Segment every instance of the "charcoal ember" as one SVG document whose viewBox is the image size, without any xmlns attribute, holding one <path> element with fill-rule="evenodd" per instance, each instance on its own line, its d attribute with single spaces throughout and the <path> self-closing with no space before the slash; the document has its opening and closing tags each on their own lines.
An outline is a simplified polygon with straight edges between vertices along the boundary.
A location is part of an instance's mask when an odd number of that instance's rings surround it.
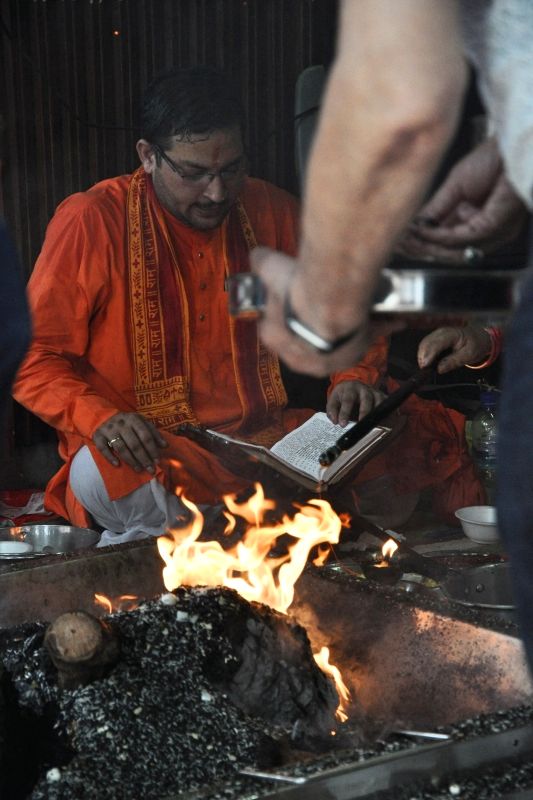
<svg viewBox="0 0 533 800">
<path fill-rule="evenodd" d="M 10 791 L 10 800 L 21 798 L 44 800 L 152 798 L 175 796 L 235 777 L 242 767 L 268 768 L 279 764 L 290 730 L 299 719 L 307 726 L 332 727 L 337 695 L 316 667 L 305 635 L 275 612 L 247 602 L 228 589 L 177 589 L 175 605 L 150 600 L 135 610 L 113 614 L 107 618 L 120 641 L 121 657 L 107 677 L 73 689 L 59 689 L 55 672 L 43 644 L 43 628 L 6 649 L 4 663 L 22 705 L 57 710 L 50 726 L 65 743 L 65 753 L 47 757 L 39 766 L 38 776 L 29 792 Z M 279 718 L 269 709 L 268 688 L 277 675 L 285 688 L 278 691 Z M 264 659 L 267 677 L 256 679 L 252 672 Z M 311 678 L 308 687 L 303 676 L 306 659 Z M 237 696 L 252 689 L 251 702 Z M 273 649 L 267 658 L 267 645 Z"/>
<path fill-rule="evenodd" d="M 59 693 L 59 689 L 56 682 L 56 671 L 48 653 L 43 646 L 43 642 L 47 626 L 43 623 L 35 623 L 22 626 L 15 631 L 11 638 L 7 638 L 9 633 L 4 631 L 0 641 L 0 652 L 7 675 L 16 688 L 18 704 L 23 708 L 37 715 L 43 714 L 50 704 L 55 704 Z"/>
<path fill-rule="evenodd" d="M 28 796 L 39 777 L 39 764 L 51 762 L 63 765 L 67 763 L 72 756 L 67 743 L 55 730 L 54 725 L 57 718 L 59 689 L 56 684 L 56 671 L 43 646 L 43 642 L 46 625 L 37 623 L 0 633 L 0 654 L 4 668 L 0 689 L 4 705 L 4 718 L 5 740 L 0 763 L 0 797 L 15 800 Z"/>
</svg>

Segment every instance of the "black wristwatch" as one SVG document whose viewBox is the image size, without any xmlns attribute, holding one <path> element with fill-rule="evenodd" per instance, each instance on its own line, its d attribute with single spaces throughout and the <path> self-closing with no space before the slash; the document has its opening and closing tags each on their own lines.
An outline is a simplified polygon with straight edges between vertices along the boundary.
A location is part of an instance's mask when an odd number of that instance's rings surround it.
<svg viewBox="0 0 533 800">
<path fill-rule="evenodd" d="M 326 339 L 311 329 L 298 318 L 292 308 L 290 302 L 288 295 L 284 304 L 284 318 L 286 326 L 293 335 L 317 351 L 322 354 L 331 354 L 340 348 L 358 335 L 360 329 L 357 328 L 348 333 L 343 335 L 332 341 Z"/>
</svg>

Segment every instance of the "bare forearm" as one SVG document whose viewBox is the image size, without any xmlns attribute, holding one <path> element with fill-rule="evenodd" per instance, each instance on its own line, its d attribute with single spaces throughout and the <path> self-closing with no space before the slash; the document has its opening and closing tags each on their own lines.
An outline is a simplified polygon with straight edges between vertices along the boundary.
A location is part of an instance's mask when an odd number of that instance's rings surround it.
<svg viewBox="0 0 533 800">
<path fill-rule="evenodd" d="M 306 320 L 312 307 L 314 328 L 333 338 L 354 327 L 354 320 L 365 318 L 379 270 L 391 253 L 396 240 L 420 202 L 456 124 L 464 83 L 464 71 L 456 28 L 455 4 L 446 0 L 409 0 L 399 5 L 396 0 L 344 0 L 338 54 L 329 82 L 308 172 L 299 263 L 291 294 L 293 308 Z"/>
</svg>

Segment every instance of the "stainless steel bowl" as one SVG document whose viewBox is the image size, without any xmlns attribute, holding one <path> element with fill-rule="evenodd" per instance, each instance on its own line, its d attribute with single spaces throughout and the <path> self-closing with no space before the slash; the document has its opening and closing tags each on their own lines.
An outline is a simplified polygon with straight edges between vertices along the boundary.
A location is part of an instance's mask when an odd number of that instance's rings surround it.
<svg viewBox="0 0 533 800">
<path fill-rule="evenodd" d="M 0 559 L 15 559 L 30 558 L 53 554 L 63 554 L 95 546 L 100 537 L 99 533 L 90 529 L 58 524 L 31 524 L 22 526 L 0 529 Z M 15 541 L 31 544 L 31 551 L 18 553 L 1 552 L 1 542 L 14 542 Z"/>
</svg>

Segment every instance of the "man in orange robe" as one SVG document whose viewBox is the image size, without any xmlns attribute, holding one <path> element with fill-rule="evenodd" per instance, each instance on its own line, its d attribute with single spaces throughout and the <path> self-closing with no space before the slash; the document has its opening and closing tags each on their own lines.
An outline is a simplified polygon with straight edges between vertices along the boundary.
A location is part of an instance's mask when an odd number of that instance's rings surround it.
<svg viewBox="0 0 533 800">
<path fill-rule="evenodd" d="M 209 68 L 174 71 L 153 81 L 145 98 L 142 136 L 136 147 L 142 166 L 131 175 L 106 180 L 63 201 L 53 217 L 28 287 L 34 322 L 34 342 L 18 376 L 14 393 L 17 400 L 57 430 L 60 454 L 65 463 L 46 488 L 45 506 L 78 526 L 97 524 L 104 529 L 101 545 L 161 533 L 183 511 L 174 489 L 198 504 L 217 504 L 224 493 L 237 491 L 250 484 L 224 468 L 215 456 L 175 432 L 181 423 L 194 423 L 270 445 L 311 415 L 308 409 L 289 409 L 278 362 L 259 342 L 255 321 L 229 317 L 225 281 L 230 274 L 248 270 L 248 251 L 257 244 L 295 254 L 298 205 L 289 194 L 263 181 L 246 177 L 240 106 L 225 76 Z M 368 364 L 376 359 L 376 351 L 368 354 Z"/>
<path fill-rule="evenodd" d="M 60 454 L 65 463 L 46 488 L 45 507 L 81 526 L 92 523 L 86 508 L 72 490 L 71 473 L 80 449 L 87 448 L 77 472 L 81 481 L 96 467 L 112 504 L 155 479 L 171 490 L 179 486 L 195 503 L 211 503 L 246 484 L 221 467 L 216 459 L 192 442 L 174 434 L 181 422 L 197 423 L 232 434 L 259 435 L 272 442 L 309 416 L 304 410 L 285 410 L 287 400 L 277 359 L 259 343 L 255 322 L 229 318 L 225 282 L 229 274 L 248 270 L 248 251 L 258 243 L 295 253 L 298 205 L 289 194 L 263 181 L 246 177 L 240 105 L 226 77 L 211 69 L 177 70 L 153 81 L 147 92 L 143 116 L 143 136 L 136 146 L 142 166 L 131 175 L 103 181 L 87 191 L 69 197 L 56 209 L 28 287 L 35 320 L 33 345 L 17 377 L 15 398 L 58 431 Z"/>
</svg>

